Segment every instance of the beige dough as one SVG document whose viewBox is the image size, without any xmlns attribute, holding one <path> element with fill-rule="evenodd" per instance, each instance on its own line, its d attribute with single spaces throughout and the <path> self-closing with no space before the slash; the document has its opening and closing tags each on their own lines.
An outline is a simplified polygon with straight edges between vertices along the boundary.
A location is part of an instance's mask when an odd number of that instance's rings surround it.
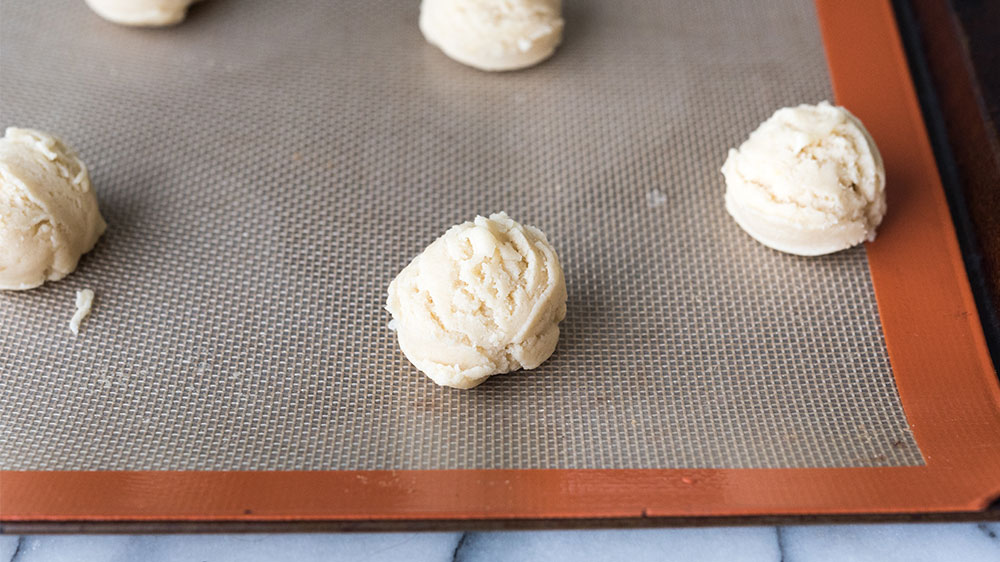
<svg viewBox="0 0 1000 562">
<path fill-rule="evenodd" d="M 738 149 L 731 149 L 722 170 L 726 181 L 726 208 L 740 226 L 756 240 L 774 249 L 789 253 L 810 256 L 840 251 L 866 241 L 873 241 L 886 209 L 884 165 L 874 141 L 860 121 L 845 109 L 822 102 L 817 105 L 803 105 L 779 110 L 759 127 Z"/>
<path fill-rule="evenodd" d="M 566 288 L 558 257 L 542 232 L 533 227 L 520 225 L 501 212 L 453 227 L 429 246 L 404 269 L 389 286 L 387 309 L 391 314 L 401 350 L 414 365 L 439 385 L 465 389 L 475 387 L 492 375 L 537 367 L 553 353 L 559 337 L 559 323 L 566 314 Z"/>
<path fill-rule="evenodd" d="M 422 32 L 428 42 L 438 47 L 450 58 L 478 69 L 488 71 L 502 71 L 519 69 L 534 65 L 550 57 L 561 40 L 564 22 L 561 17 L 561 0 L 422 0 L 419 24 Z"/>
<path fill-rule="evenodd" d="M 0 141 L 0 289 L 19 290 L 34 288 L 46 281 L 61 279 L 75 269 L 81 255 L 91 250 L 107 226 L 99 211 L 86 167 L 73 151 L 57 138 L 40 131 L 10 127 Z"/>
<path fill-rule="evenodd" d="M 189 5 L 198 0 L 85 0 L 91 9 L 103 18 L 118 24 L 133 26 L 165 26 L 175 24 L 184 20 Z"/>
<path fill-rule="evenodd" d="M 76 311 L 69 323 L 70 330 L 75 334 L 79 334 L 80 326 L 82 322 L 91 312 L 94 296 L 94 292 L 89 289 L 84 289 L 76 291 Z"/>
</svg>

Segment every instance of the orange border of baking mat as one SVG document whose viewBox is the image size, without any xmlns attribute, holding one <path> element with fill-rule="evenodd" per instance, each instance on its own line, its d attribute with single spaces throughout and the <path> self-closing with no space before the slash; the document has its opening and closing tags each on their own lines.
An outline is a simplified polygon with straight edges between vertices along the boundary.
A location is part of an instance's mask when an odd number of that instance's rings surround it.
<svg viewBox="0 0 1000 562">
<path fill-rule="evenodd" d="M 1000 389 L 989 357 L 889 0 L 816 0 L 837 102 L 861 117 L 877 141 L 887 166 L 890 211 L 875 243 L 868 246 L 868 257 L 889 353 L 902 403 L 927 465 L 912 467 L 808 469 L 494 470 L 260 472 L 8 472 L 0 474 L 0 520 L 7 522 L 48 521 L 350 521 L 615 518 L 823 514 L 877 514 L 981 511 L 1000 494 Z"/>
</svg>

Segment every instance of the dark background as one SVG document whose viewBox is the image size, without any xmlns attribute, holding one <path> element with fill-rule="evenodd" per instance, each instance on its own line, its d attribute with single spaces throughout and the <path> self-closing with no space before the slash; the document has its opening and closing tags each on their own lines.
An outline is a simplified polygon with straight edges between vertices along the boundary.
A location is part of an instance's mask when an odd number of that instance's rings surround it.
<svg viewBox="0 0 1000 562">
<path fill-rule="evenodd" d="M 930 134 L 977 304 L 995 365 L 1000 362 L 1000 133 L 1000 3 L 996 0 L 897 0 L 894 4 L 901 33 Z"/>
</svg>

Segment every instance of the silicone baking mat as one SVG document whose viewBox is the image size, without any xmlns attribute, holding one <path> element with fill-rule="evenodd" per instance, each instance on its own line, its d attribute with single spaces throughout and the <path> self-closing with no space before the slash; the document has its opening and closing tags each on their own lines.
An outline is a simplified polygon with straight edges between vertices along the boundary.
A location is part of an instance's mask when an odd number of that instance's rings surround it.
<svg viewBox="0 0 1000 562">
<path fill-rule="evenodd" d="M 893 370 L 923 352 L 889 355 L 865 247 L 811 260 L 772 252 L 744 235 L 722 208 L 724 154 L 778 107 L 833 98 L 814 4 L 796 0 L 566 2 L 566 39 L 553 59 L 531 70 L 493 75 L 464 68 L 424 42 L 416 26 L 418 2 L 210 1 L 197 4 L 184 24 L 163 30 L 128 29 L 101 21 L 79 1 L 5 1 L 0 22 L 0 122 L 59 132 L 88 162 L 109 230 L 73 276 L 31 292 L 0 294 L 0 468 L 7 470 L 8 505 L 21 477 L 45 479 L 44 471 L 127 471 L 198 503 L 197 490 L 233 471 L 316 471 L 280 493 L 299 499 L 294 490 L 344 490 L 329 505 L 271 510 L 283 517 L 367 517 L 574 516 L 591 478 L 626 478 L 620 499 L 654 488 L 711 486 L 774 474 L 793 492 L 810 486 L 794 480 L 822 469 L 888 467 L 916 476 L 930 459 L 902 405 Z M 537 370 L 497 376 L 473 391 L 442 390 L 416 371 L 399 352 L 383 306 L 388 283 L 409 260 L 450 225 L 500 209 L 545 231 L 561 256 L 569 290 L 568 312 L 557 353 Z M 889 139 L 890 216 L 873 252 L 903 235 L 899 215 L 917 204 L 900 198 L 899 153 Z M 77 338 L 67 330 L 75 289 L 95 290 L 95 309 Z M 443 483 L 487 497 L 471 508 L 434 502 L 466 501 L 435 493 Z M 184 507 L 183 518 L 259 514 L 238 502 L 222 510 Z M 959 260 L 943 270 L 942 295 L 967 293 Z M 712 494 L 703 512 L 748 509 L 738 494 Z M 956 387 L 989 365 L 958 351 Z M 410 503 L 380 507 L 373 488 L 384 484 Z M 805 510 L 775 490 L 770 509 Z M 881 145 L 884 127 L 874 112 L 861 112 Z M 662 469 L 695 470 L 675 480 L 653 483 Z M 117 473 L 52 473 L 66 482 Z M 926 231 L 949 233 L 946 210 Z M 41 509 L 18 509 L 18 518 L 56 516 Z M 148 482 L 128 496 L 148 506 Z M 976 327 L 974 307 L 959 319 L 967 331 Z M 881 306 L 889 286 L 874 276 Z M 501 502 L 487 490 L 512 486 Z M 269 488 L 240 480 L 240 491 Z M 933 274 L 904 268 L 900 278 Z M 620 513 L 591 505 L 591 515 Z M 995 384 L 980 399 L 997 400 Z M 130 507 L 103 516 L 128 517 Z"/>
<path fill-rule="evenodd" d="M 812 4 L 800 1 L 760 1 L 724 18 L 730 2 L 567 2 L 567 38 L 557 57 L 534 70 L 490 75 L 461 67 L 424 43 L 416 25 L 418 2 L 212 2 L 195 8 L 186 24 L 164 31 L 117 28 L 92 16 L 81 2 L 4 2 L 0 121 L 59 132 L 79 148 L 92 173 L 110 229 L 73 277 L 33 292 L 2 295 L 0 340 L 5 361 L 0 459 L 5 469 L 270 469 L 609 468 L 870 466 L 921 464 L 893 384 L 863 248 L 815 260 L 771 252 L 744 235 L 723 210 L 721 164 L 727 152 L 777 107 L 832 98 Z M 545 230 L 562 257 L 570 298 L 558 353 L 538 370 L 497 377 L 471 393 L 438 388 L 414 369 L 397 348 L 384 307 L 387 285 L 408 260 L 454 223 L 499 210 Z M 76 288 L 94 288 L 98 303 L 79 338 L 66 330 Z"/>
</svg>

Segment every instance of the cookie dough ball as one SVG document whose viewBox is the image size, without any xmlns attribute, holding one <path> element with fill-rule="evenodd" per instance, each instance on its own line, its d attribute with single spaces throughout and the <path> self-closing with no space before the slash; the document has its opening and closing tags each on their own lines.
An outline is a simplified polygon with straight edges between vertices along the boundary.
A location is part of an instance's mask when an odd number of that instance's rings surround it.
<svg viewBox="0 0 1000 562">
<path fill-rule="evenodd" d="M 103 18 L 115 23 L 132 26 L 164 26 L 176 24 L 184 20 L 189 5 L 198 0 L 85 0 L 91 9 Z"/>
<path fill-rule="evenodd" d="M 47 280 L 59 280 L 74 270 L 81 255 L 91 250 L 107 225 L 100 214 L 86 167 L 73 151 L 57 138 L 40 131 L 10 127 L 0 141 L 0 290 L 21 290 L 37 287 Z"/>
<path fill-rule="evenodd" d="M 422 0 L 419 24 L 422 32 L 428 42 L 439 47 L 449 58 L 484 71 L 502 71 L 520 69 L 534 65 L 550 57 L 561 40 L 563 25 L 561 14 L 561 0 Z"/>
<path fill-rule="evenodd" d="M 776 250 L 799 255 L 811 256 L 836 252 L 876 238 L 876 230 L 886 210 L 884 165 L 874 141 L 860 121 L 845 109 L 822 102 L 817 105 L 803 105 L 779 110 L 759 127 L 738 149 L 731 149 L 722 170 L 726 181 L 726 208 L 740 226 L 756 240 Z"/>
<path fill-rule="evenodd" d="M 391 313 L 401 349 L 412 363 L 439 385 L 467 389 L 479 385 L 492 375 L 537 367 L 553 353 L 559 337 L 558 323 L 565 317 L 567 295 L 562 271 L 555 251 L 539 229 L 518 224 L 502 212 L 453 227 L 429 246 L 404 269 L 389 286 L 387 309 Z"/>
</svg>

